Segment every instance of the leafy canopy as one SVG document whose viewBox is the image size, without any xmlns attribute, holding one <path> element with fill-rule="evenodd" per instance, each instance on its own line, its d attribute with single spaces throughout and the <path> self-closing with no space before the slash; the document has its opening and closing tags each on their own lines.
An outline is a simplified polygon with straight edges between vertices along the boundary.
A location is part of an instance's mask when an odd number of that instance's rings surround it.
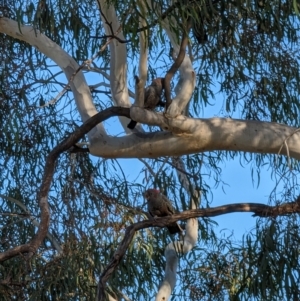
<svg viewBox="0 0 300 301">
<path fill-rule="evenodd" d="M 126 1 L 111 1 L 115 8 L 127 42 L 129 86 L 133 89 L 133 75 L 137 74 L 139 50 L 139 18 L 144 18 L 149 29 L 149 80 L 164 75 L 171 65 L 170 55 L 171 47 L 162 27 L 162 22 L 168 22 L 179 40 L 187 18 L 191 18 L 199 36 L 191 31 L 189 50 L 197 76 L 197 84 L 189 109 L 189 115 L 197 117 L 211 105 L 217 106 L 224 99 L 219 116 L 277 122 L 299 127 L 299 13 L 296 1 L 197 1 L 177 2 L 159 1 L 160 12 L 148 8 L 155 3 L 149 2 L 143 10 L 141 1 Z M 21 256 L 3 263 L 0 267 L 0 294 L 4 300 L 89 300 L 95 297 L 97 278 L 122 239 L 125 227 L 145 216 L 141 211 L 142 193 L 147 185 L 161 187 L 181 210 L 189 208 L 189 196 L 182 188 L 170 159 L 145 160 L 148 164 L 136 175 L 137 179 L 129 177 L 123 161 L 95 158 L 85 154 L 65 153 L 58 161 L 50 195 L 51 215 L 50 232 L 62 246 L 63 254 L 59 256 L 48 239 L 31 261 Z M 39 217 L 36 198 L 46 156 L 55 145 L 80 125 L 81 121 L 70 89 L 53 105 L 44 106 L 60 92 L 67 82 L 60 69 L 36 49 L 29 45 L 0 33 L 0 109 L 1 129 L 0 137 L 1 251 L 25 242 L 35 233 L 35 227 L 19 201 L 29 210 L 32 217 Z M 180 285 L 174 295 L 174 299 L 213 300 L 278 300 L 299 298 L 299 218 L 282 218 L 258 222 L 256 230 L 247 235 L 238 243 L 230 237 L 215 237 L 214 222 L 209 219 L 200 219 L 201 243 L 182 260 L 179 268 Z M 39 29 L 71 55 L 79 64 L 96 54 L 106 41 L 97 1 L 48 1 L 49 15 L 47 24 L 38 24 L 36 16 L 37 2 L 17 1 L 1 3 L 2 15 Z M 109 284 L 112 296 L 125 292 L 133 301 L 137 295 L 140 300 L 152 297 L 160 282 L 164 268 L 163 249 L 170 238 L 165 231 L 150 229 L 139 232 Z M 280 196 L 282 200 L 293 200 L 299 187 L 297 180 L 298 162 L 290 161 L 288 167 L 285 159 L 268 156 L 215 151 L 208 153 L 189 155 L 182 158 L 191 184 L 202 190 L 202 206 L 209 206 L 212 199 L 211 186 L 221 184 L 221 162 L 235 158 L 258 172 L 266 164 L 280 177 L 284 187 Z M 84 73 L 91 87 L 93 99 L 99 111 L 111 105 L 111 93 L 108 84 L 110 53 L 107 47 Z M 273 194 L 271 200 L 279 197 Z"/>
</svg>

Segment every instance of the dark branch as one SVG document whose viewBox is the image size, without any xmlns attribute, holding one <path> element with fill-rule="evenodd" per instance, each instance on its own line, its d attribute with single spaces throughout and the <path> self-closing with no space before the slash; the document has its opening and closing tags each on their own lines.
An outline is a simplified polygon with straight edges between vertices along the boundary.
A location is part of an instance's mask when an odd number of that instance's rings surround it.
<svg viewBox="0 0 300 301">
<path fill-rule="evenodd" d="M 134 236 L 136 231 L 151 227 L 166 227 L 180 220 L 186 220 L 191 218 L 204 217 L 212 217 L 230 213 L 241 212 L 254 212 L 253 216 L 268 217 L 274 217 L 284 215 L 289 215 L 295 213 L 300 213 L 300 197 L 294 202 L 286 203 L 276 206 L 272 206 L 256 203 L 245 203 L 231 204 L 220 206 L 214 208 L 200 209 L 195 209 L 186 211 L 166 217 L 165 217 L 142 221 L 134 224 L 126 228 L 124 238 L 114 254 L 111 260 L 102 273 L 98 284 L 97 301 L 105 301 L 105 291 L 106 283 L 111 275 L 116 269 L 124 256 Z"/>
<path fill-rule="evenodd" d="M 112 35 L 96 36 L 90 36 L 90 38 L 98 38 L 96 39 L 111 38 L 116 39 L 118 42 L 123 43 L 127 43 L 131 41 L 132 40 L 122 40 L 122 39 L 118 37 L 113 34 Z"/>
<path fill-rule="evenodd" d="M 149 29 L 153 27 L 159 23 L 159 21 L 161 21 L 165 19 L 165 18 L 169 16 L 169 14 L 181 5 L 181 2 L 179 1 L 173 4 L 168 8 L 167 8 L 165 12 L 163 12 L 159 18 L 155 20 L 150 24 L 146 26 L 140 28 L 135 31 L 136 33 L 144 31 Z"/>
<path fill-rule="evenodd" d="M 121 116 L 130 117 L 130 112 L 129 108 L 115 107 L 111 107 L 101 112 L 100 112 L 89 119 L 53 149 L 49 154 L 46 160 L 42 181 L 37 199 L 41 212 L 41 220 L 37 232 L 33 238 L 26 244 L 15 247 L 0 254 L 0 263 L 21 254 L 28 253 L 31 255 L 35 253 L 48 233 L 50 218 L 50 214 L 48 202 L 48 195 L 55 170 L 56 160 L 58 159 L 59 155 L 68 150 L 73 146 L 91 130 L 98 124 L 113 116 Z"/>
<path fill-rule="evenodd" d="M 98 2 L 99 8 L 101 16 L 102 16 L 105 21 L 105 22 L 108 26 L 111 32 L 111 35 L 101 36 L 103 37 L 93 36 L 89 36 L 92 38 L 110 38 L 118 40 L 121 43 L 127 43 L 131 41 L 129 40 L 123 40 L 119 38 L 115 35 L 112 27 L 112 23 L 108 21 L 108 20 L 105 15 L 102 11 L 101 4 L 99 0 Z"/>
<path fill-rule="evenodd" d="M 83 148 L 76 145 L 73 145 L 75 146 L 71 146 L 73 147 L 69 149 L 69 152 L 72 153 L 89 153 L 89 149 L 87 148 Z"/>
</svg>

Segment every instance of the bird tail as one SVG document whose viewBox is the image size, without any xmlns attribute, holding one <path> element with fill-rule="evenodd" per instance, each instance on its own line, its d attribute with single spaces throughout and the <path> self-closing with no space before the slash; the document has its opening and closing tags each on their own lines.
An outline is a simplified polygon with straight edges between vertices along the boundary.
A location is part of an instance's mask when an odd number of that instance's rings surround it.
<svg viewBox="0 0 300 301">
<path fill-rule="evenodd" d="M 134 129 L 137 124 L 137 122 L 133 120 L 131 120 L 129 124 L 128 123 L 127 128 L 132 129 Z"/>
<path fill-rule="evenodd" d="M 167 227 L 171 235 L 172 234 L 181 233 L 183 230 L 179 224 L 177 223 L 175 223 Z"/>
</svg>

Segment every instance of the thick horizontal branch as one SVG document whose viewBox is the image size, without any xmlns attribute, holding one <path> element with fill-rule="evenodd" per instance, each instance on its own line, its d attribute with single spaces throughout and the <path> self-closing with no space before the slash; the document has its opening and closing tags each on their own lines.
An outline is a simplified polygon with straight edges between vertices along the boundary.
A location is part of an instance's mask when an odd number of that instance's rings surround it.
<svg viewBox="0 0 300 301">
<path fill-rule="evenodd" d="M 248 121 L 222 118 L 200 119 L 188 118 L 182 115 L 172 118 L 166 118 L 164 115 L 136 107 L 130 107 L 131 117 L 134 116 L 134 120 L 151 125 L 158 125 L 165 129 L 165 132 L 139 133 L 135 133 L 122 137 L 115 137 L 107 136 L 103 139 L 96 137 L 91 139 L 90 152 L 95 156 L 111 158 L 155 158 L 163 156 L 178 156 L 195 153 L 218 150 L 233 151 L 241 151 L 254 153 L 275 154 L 283 154 L 299 160 L 300 158 L 300 130 L 296 128 L 281 124 L 269 122 L 253 121 Z M 139 113 L 133 115 L 132 112 Z"/>
<path fill-rule="evenodd" d="M 268 217 L 274 217 L 282 215 L 286 215 L 296 213 L 300 213 L 300 198 L 298 198 L 296 202 L 286 203 L 276 206 L 272 206 L 256 203 L 241 203 L 224 205 L 213 208 L 188 210 L 171 216 L 147 220 L 136 223 L 126 228 L 124 238 L 112 258 L 110 262 L 101 274 L 98 286 L 98 301 L 104 300 L 106 283 L 121 261 L 125 254 L 127 249 L 132 241 L 136 231 L 151 227 L 165 227 L 174 223 L 180 220 L 185 220 L 198 217 L 212 217 L 230 213 L 243 212 L 254 212 L 253 216 Z"/>
</svg>

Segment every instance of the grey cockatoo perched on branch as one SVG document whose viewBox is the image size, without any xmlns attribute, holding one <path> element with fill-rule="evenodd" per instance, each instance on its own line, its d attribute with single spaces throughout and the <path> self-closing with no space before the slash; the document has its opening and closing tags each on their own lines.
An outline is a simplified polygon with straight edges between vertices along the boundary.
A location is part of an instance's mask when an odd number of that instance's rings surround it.
<svg viewBox="0 0 300 301">
<path fill-rule="evenodd" d="M 165 195 L 161 194 L 159 190 L 153 189 L 149 189 L 145 191 L 144 195 L 147 201 L 148 205 L 148 210 L 151 216 L 156 217 L 162 217 L 171 215 L 175 213 L 175 209 L 173 207 L 171 202 Z M 182 230 L 178 223 L 174 223 L 167 227 L 171 235 L 172 234 L 179 233 L 184 230 Z"/>
<path fill-rule="evenodd" d="M 161 99 L 162 90 L 164 89 L 164 78 L 157 78 L 152 81 L 152 82 L 150 86 L 149 86 L 145 89 L 144 100 L 144 108 L 149 110 L 153 110 L 158 106 L 162 106 L 164 108 L 165 104 Z M 130 129 L 134 129 L 137 123 L 136 121 L 132 120 L 131 120 L 127 127 Z"/>
</svg>

